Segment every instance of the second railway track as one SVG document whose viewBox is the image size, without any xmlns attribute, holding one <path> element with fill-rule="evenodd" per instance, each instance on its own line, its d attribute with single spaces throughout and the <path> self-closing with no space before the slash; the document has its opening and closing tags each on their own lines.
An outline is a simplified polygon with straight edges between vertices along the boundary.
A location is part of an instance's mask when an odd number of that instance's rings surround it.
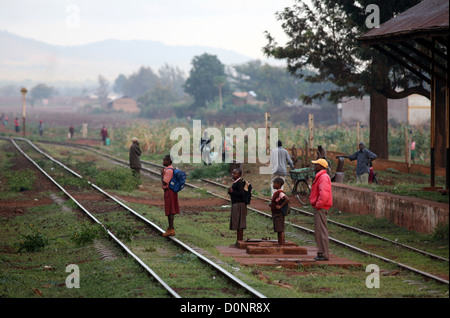
<svg viewBox="0 0 450 318">
<path fill-rule="evenodd" d="M 337 239 L 330 237 L 330 241 L 362 254 L 376 258 L 385 262 L 393 264 L 399 267 L 444 284 L 449 284 L 448 280 L 428 272 L 408 265 L 363 249 Z M 331 221 L 330 223 L 346 229 L 350 231 L 359 233 L 390 244 L 394 244 L 399 247 L 409 250 L 440 262 L 448 263 L 448 259 L 442 257 L 407 245 L 399 243 L 367 231 L 367 230 L 357 228 L 336 222 Z M 107 157 L 119 163 L 127 165 L 128 163 L 125 161 L 100 151 L 91 147 L 76 145 L 72 144 L 60 143 L 62 145 L 81 148 L 96 152 L 100 155 Z M 309 228 L 290 222 L 285 222 L 295 228 L 313 235 L 314 231 Z M 208 194 L 224 199 L 228 200 L 229 198 L 209 190 L 206 190 Z M 262 211 L 249 207 L 250 210 L 266 217 L 271 217 L 270 215 Z M 142 164 L 160 168 L 163 166 L 154 163 L 142 160 Z M 203 181 L 215 186 L 215 187 L 224 186 L 211 181 L 212 180 L 203 179 Z M 155 171 L 144 167 L 143 170 L 156 175 L 159 175 L 159 171 Z M 299 213 L 309 215 L 309 212 L 299 209 L 293 208 Z M 201 187 L 191 184 L 186 185 L 190 187 L 200 189 Z M 254 198 L 258 200 L 268 200 L 264 198 Z"/>
<path fill-rule="evenodd" d="M 103 198 L 100 205 L 81 198 L 84 197 L 72 189 L 72 194 L 61 186 L 30 157 L 12 138 L 11 141 L 21 153 L 34 163 L 48 177 L 72 200 L 95 222 L 103 226 L 110 237 L 130 255 L 166 289 L 170 295 L 177 298 L 186 297 L 225 297 L 229 298 L 242 297 L 251 297 L 266 298 L 263 294 L 250 286 L 185 243 L 174 237 L 169 239 L 163 238 L 159 235 L 165 231 L 124 203 L 89 181 L 90 186 L 100 193 Z M 120 229 L 119 223 L 133 224 L 137 233 L 144 223 L 146 229 L 150 229 L 153 233 L 147 230 L 141 236 L 140 240 L 135 240 L 128 246 L 117 238 Z M 18 141 L 41 156 L 51 160 L 76 178 L 83 177 L 48 155 L 26 139 L 17 138 Z M 162 270 L 160 261 L 152 263 L 158 270 L 152 269 L 149 265 L 158 253 L 153 253 L 152 257 L 148 257 L 144 251 L 149 245 L 154 247 L 156 239 L 158 248 L 153 247 L 152 253 L 157 249 L 162 250 L 166 261 Z M 180 275 L 170 275 L 170 267 L 178 264 L 186 269 L 186 277 L 194 278 L 195 284 L 184 282 L 184 278 Z M 163 272 L 165 276 L 161 275 L 156 274 L 157 271 Z M 193 262 L 194 258 L 201 262 Z M 191 266 L 185 266 L 188 261 Z M 109 223 L 113 225 L 104 226 Z"/>
</svg>

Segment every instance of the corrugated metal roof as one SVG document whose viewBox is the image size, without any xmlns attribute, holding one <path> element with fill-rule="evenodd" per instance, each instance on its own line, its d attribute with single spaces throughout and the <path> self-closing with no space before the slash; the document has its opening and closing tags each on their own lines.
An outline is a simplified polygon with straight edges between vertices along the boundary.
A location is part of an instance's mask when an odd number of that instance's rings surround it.
<svg viewBox="0 0 450 318">
<path fill-rule="evenodd" d="M 447 33 L 448 35 L 449 25 L 449 0 L 425 0 L 420 3 L 380 25 L 380 28 L 375 28 L 358 37 L 358 40 L 364 41 L 377 40 L 386 40 L 398 36 L 403 36 L 407 35 L 411 36 L 417 34 L 440 32 Z"/>
</svg>

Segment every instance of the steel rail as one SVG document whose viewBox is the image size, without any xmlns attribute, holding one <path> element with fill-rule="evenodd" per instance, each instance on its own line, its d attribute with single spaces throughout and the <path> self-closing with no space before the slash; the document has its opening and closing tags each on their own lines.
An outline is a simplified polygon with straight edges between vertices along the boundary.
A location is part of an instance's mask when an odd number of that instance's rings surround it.
<svg viewBox="0 0 450 318">
<path fill-rule="evenodd" d="M 19 147 L 15 141 L 11 138 L 10 140 L 20 153 L 33 164 L 53 183 L 67 196 L 84 212 L 95 222 L 100 225 L 113 240 L 118 244 L 131 256 L 155 279 L 175 298 L 181 298 L 181 296 L 177 293 L 163 280 L 146 264 L 138 257 L 121 241 L 111 232 L 94 216 L 86 209 L 68 192 L 48 174 L 32 159 Z"/>
<path fill-rule="evenodd" d="M 209 265 L 246 290 L 255 296 L 259 298 L 267 298 L 263 294 L 259 292 L 238 278 L 200 253 L 196 251 L 186 244 L 175 237 L 171 236 L 167 238 L 169 238 L 175 243 L 184 249 L 188 251 L 196 256 L 201 260 Z M 97 190 L 113 200 L 124 208 L 149 225 L 161 233 L 164 233 L 165 231 L 157 225 L 144 217 L 108 193 L 89 181 L 86 181 Z M 18 137 L 17 140 L 22 140 L 27 142 L 36 150 L 57 164 L 60 165 L 79 178 L 83 178 L 83 177 L 60 162 L 47 154 L 37 147 L 27 139 Z M 113 157 L 106 154 L 100 153 L 117 161 L 124 162 L 124 161 Z M 143 169 L 152 172 L 150 173 L 159 174 L 155 172 L 145 168 Z"/>
<path fill-rule="evenodd" d="M 373 237 L 402 247 L 432 258 L 447 262 L 449 262 L 449 259 L 428 252 L 393 240 L 387 238 L 367 231 L 362 229 L 358 228 L 345 224 L 332 220 L 328 220 L 326 221 L 337 226 Z M 290 209 L 309 216 L 314 216 L 314 214 L 310 212 L 298 208 L 292 207 Z M 226 188 L 227 186 L 205 178 L 201 178 L 202 181 L 209 183 L 214 184 L 221 187 Z M 150 162 L 146 161 L 142 161 L 144 163 L 159 167 L 163 166 Z M 270 200 L 259 196 L 251 195 L 258 199 L 270 202 Z"/>
<path fill-rule="evenodd" d="M 329 237 L 329 240 L 340 245 L 368 256 L 370 256 L 392 264 L 418 274 L 445 284 L 449 284 L 449 281 L 435 275 L 420 270 L 405 264 L 397 262 L 388 258 L 375 254 L 352 245 L 331 237 Z M 306 232 L 310 234 L 314 234 L 314 230 L 309 229 L 287 221 L 284 223 L 290 225 L 293 227 Z M 273 217 L 266 213 L 251 207 L 247 206 L 248 209 L 271 219 Z M 221 198 L 228 201 L 231 201 L 230 198 L 225 197 L 212 192 L 208 190 L 205 191 L 209 194 Z M 198 189 L 205 190 L 202 188 L 189 183 L 186 183 L 187 186 Z M 149 169 L 145 169 L 154 173 L 158 173 Z M 159 166 L 159 165 L 151 163 L 155 166 Z"/>
<path fill-rule="evenodd" d="M 373 257 L 395 265 L 420 275 L 433 279 L 437 281 L 445 284 L 449 284 L 449 281 L 429 273 L 420 270 L 412 267 L 408 265 L 400 263 L 385 257 L 375 254 L 352 245 L 336 239 L 329 237 L 330 241 L 331 241 L 348 248 L 356 251 L 365 255 Z M 93 150 L 98 153 L 119 162 L 126 163 L 127 165 L 127 162 L 104 153 L 90 147 L 80 147 L 78 148 L 83 148 Z M 313 230 L 285 221 L 285 223 L 310 234 L 314 234 Z M 266 217 L 271 218 L 271 215 L 250 207 L 248 205 L 248 209 L 253 211 Z M 229 198 L 219 195 L 208 190 L 205 192 L 209 194 L 229 201 L 231 201 Z M 160 173 L 144 167 L 140 169 L 146 171 L 160 176 Z M 186 186 L 197 189 L 204 190 L 204 189 L 195 185 L 186 182 Z M 163 166 L 150 162 L 141 160 L 141 163 L 144 163 L 158 167 L 162 167 Z M 78 147 L 78 145 L 74 146 Z"/>
<path fill-rule="evenodd" d="M 359 228 L 358 228 L 345 224 L 332 220 L 327 219 L 327 222 L 343 228 L 344 228 L 360 233 L 391 243 L 416 252 L 427 256 L 431 258 L 437 259 L 442 261 L 449 262 L 449 259 L 447 259 L 438 255 L 433 254 L 399 242 L 386 238 Z M 314 214 L 310 212 L 298 208 L 292 207 L 290 209 L 298 212 L 308 216 L 314 216 Z M 202 181 L 226 188 L 226 186 L 209 179 L 201 178 Z M 256 195 L 252 195 L 252 197 L 269 202 L 270 200 Z"/>
<path fill-rule="evenodd" d="M 328 239 L 333 242 L 366 255 L 376 258 L 395 265 L 426 277 L 433 279 L 437 281 L 445 284 L 449 284 L 449 281 L 439 277 L 430 273 L 425 272 L 405 264 L 400 263 L 385 257 L 375 254 L 352 245 L 331 237 Z M 306 232 L 310 234 L 314 234 L 314 230 L 309 229 L 287 221 L 285 221 L 285 225 L 286 224 Z M 268 218 L 272 219 L 272 216 L 264 212 L 251 207 L 247 206 L 247 209 L 251 210 Z M 230 199 L 219 195 L 214 193 L 208 190 L 207 193 L 226 200 L 230 200 Z M 201 188 L 193 185 L 189 185 L 201 189 Z"/>
<path fill-rule="evenodd" d="M 410 266 L 370 252 L 357 247 L 334 238 L 330 237 L 329 236 L 329 240 L 335 243 L 368 256 L 370 256 L 392 264 L 418 274 L 445 284 L 449 284 L 449 281 L 437 276 L 427 272 L 425 272 Z M 284 223 L 293 227 L 306 232 L 310 234 L 314 234 L 314 230 L 309 229 L 287 221 Z M 247 206 L 248 209 L 271 219 L 273 217 L 266 213 L 251 207 Z M 212 192 L 208 190 L 205 191 L 209 194 L 221 198 L 228 201 L 231 201 L 230 198 L 225 197 Z M 186 185 L 194 188 L 199 189 L 206 190 L 197 186 L 192 184 L 186 183 Z M 153 164 L 157 167 L 159 165 Z M 150 168 L 146 170 L 151 171 Z"/>
</svg>

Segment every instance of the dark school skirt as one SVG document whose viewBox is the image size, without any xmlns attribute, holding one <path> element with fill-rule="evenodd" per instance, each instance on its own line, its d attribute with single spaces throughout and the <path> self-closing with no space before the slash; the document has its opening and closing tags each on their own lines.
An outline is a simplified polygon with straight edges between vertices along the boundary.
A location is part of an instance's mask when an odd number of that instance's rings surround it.
<svg viewBox="0 0 450 318">
<path fill-rule="evenodd" d="M 236 203 L 232 204 L 231 210 L 230 223 L 230 230 L 238 230 L 245 229 L 246 227 L 247 205 L 243 202 L 239 203 Z"/>
<path fill-rule="evenodd" d="M 274 229 L 274 232 L 284 232 L 284 226 L 285 218 L 282 213 L 280 209 L 279 211 L 273 211 L 272 213 L 272 217 Z"/>
<path fill-rule="evenodd" d="M 176 193 L 172 190 L 169 188 L 164 190 L 164 195 L 165 211 L 165 215 L 168 216 L 174 214 L 178 214 L 180 213 L 178 199 L 178 193 Z"/>
</svg>

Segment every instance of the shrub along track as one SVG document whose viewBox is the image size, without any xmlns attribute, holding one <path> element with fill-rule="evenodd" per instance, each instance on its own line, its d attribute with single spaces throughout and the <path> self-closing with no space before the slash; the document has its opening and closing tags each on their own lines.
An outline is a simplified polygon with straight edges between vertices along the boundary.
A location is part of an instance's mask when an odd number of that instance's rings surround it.
<svg viewBox="0 0 450 318">
<path fill-rule="evenodd" d="M 103 194 L 94 194 L 79 186 L 70 186 L 65 188 L 71 189 L 65 194 L 78 203 L 80 208 L 96 222 L 103 225 L 109 235 L 157 280 L 175 297 L 217 297 L 226 298 L 255 296 L 262 298 L 266 297 L 236 277 L 174 237 L 167 239 L 160 236 L 163 230 L 115 198 L 109 195 L 101 189 L 90 183 L 90 185 Z M 51 166 L 48 170 L 57 179 L 82 177 L 72 171 L 70 175 L 66 169 L 62 169 L 57 166 Z M 32 148 L 33 152 L 32 156 L 41 162 L 46 161 L 51 157 L 42 153 L 37 153 L 38 148 Z M 31 147 L 21 139 L 17 139 L 23 148 L 27 148 L 29 153 Z M 117 238 L 133 239 L 127 246 Z M 152 262 L 152 267 L 158 269 L 152 270 L 147 264 Z M 155 273 L 160 271 L 160 275 Z M 164 276 L 164 281 L 160 276 Z"/>
<path fill-rule="evenodd" d="M 343 228 L 348 231 L 355 232 L 367 236 L 385 243 L 384 247 L 378 249 L 378 251 L 395 251 L 392 247 L 393 244 L 400 248 L 407 249 L 421 256 L 425 259 L 425 264 L 432 262 L 445 263 L 448 269 L 448 259 L 410 246 L 393 241 L 370 232 L 366 230 L 353 227 L 337 222 L 330 221 L 331 225 Z M 394 264 L 403 269 L 405 269 L 428 278 L 448 285 L 448 274 L 436 274 L 421 270 L 403 263 L 398 262 L 388 257 L 377 254 L 355 246 L 344 241 L 330 237 L 330 241 L 343 246 L 359 253 L 373 257 L 389 263 Z M 256 197 L 253 201 L 249 210 L 253 211 L 259 214 L 270 218 L 271 216 L 259 209 L 267 206 L 267 199 Z M 101 155 L 109 158 L 122 164 L 127 165 L 126 161 L 119 159 L 90 147 L 76 145 L 72 144 L 60 143 L 61 144 L 91 150 Z M 303 221 L 296 220 L 295 222 L 285 222 L 299 230 L 312 234 L 315 232 L 312 229 L 298 225 Z M 211 187 L 203 188 L 208 193 L 214 196 L 226 200 L 230 199 L 214 192 L 210 191 Z M 311 217 L 311 213 L 300 209 L 294 209 L 296 216 L 303 214 Z M 163 167 L 161 165 L 146 161 L 141 160 L 142 164 L 159 168 Z M 201 180 L 216 188 L 221 185 L 206 179 Z M 159 172 L 144 167 L 143 170 L 159 176 Z M 193 184 L 187 184 L 187 186 L 199 189 L 203 189 Z M 347 235 L 344 230 L 343 234 L 344 240 Z M 372 244 L 366 243 L 367 248 Z M 311 223 L 310 219 L 304 223 Z M 257 205 L 258 209 L 252 207 Z M 378 241 L 375 245 L 380 245 Z M 393 258 L 398 258 L 395 254 Z"/>
</svg>

